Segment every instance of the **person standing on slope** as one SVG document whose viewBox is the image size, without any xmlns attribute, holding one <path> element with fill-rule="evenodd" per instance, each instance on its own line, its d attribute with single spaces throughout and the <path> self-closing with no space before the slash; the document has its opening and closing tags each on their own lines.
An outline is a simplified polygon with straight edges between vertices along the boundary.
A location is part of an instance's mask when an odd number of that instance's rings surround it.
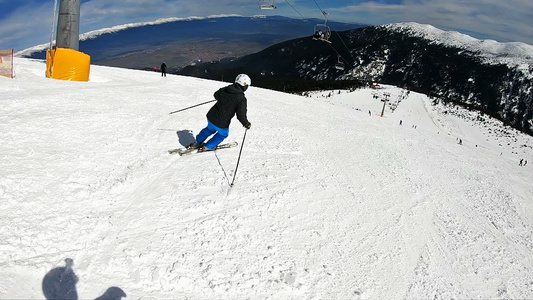
<svg viewBox="0 0 533 300">
<path fill-rule="evenodd" d="M 166 74 L 167 66 L 165 62 L 164 61 L 161 65 L 161 76 L 164 77 L 162 76 L 166 77 Z"/>
<path fill-rule="evenodd" d="M 246 129 L 251 129 L 251 124 L 247 118 L 247 100 L 244 93 L 251 84 L 251 79 L 245 74 L 239 74 L 236 78 L 234 83 L 228 86 L 221 88 L 214 93 L 214 97 L 217 101 L 213 107 L 207 112 L 207 125 L 196 137 L 196 143 L 190 144 L 188 148 L 197 148 L 203 151 L 215 149 L 229 134 L 229 126 L 233 118 L 236 114 L 237 118 Z M 205 139 L 214 134 L 214 136 L 205 143 Z"/>
</svg>

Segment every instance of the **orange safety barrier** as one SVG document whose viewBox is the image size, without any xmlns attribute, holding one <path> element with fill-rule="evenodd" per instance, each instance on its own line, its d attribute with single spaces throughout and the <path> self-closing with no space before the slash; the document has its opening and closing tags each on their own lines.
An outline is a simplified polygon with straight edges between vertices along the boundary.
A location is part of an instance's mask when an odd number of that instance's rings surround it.
<svg viewBox="0 0 533 300">
<path fill-rule="evenodd" d="M 51 51 L 47 49 L 47 64 L 46 77 L 63 80 L 76 81 L 89 81 L 90 67 L 90 56 L 81 52 L 72 49 L 64 48 L 56 48 Z"/>
</svg>

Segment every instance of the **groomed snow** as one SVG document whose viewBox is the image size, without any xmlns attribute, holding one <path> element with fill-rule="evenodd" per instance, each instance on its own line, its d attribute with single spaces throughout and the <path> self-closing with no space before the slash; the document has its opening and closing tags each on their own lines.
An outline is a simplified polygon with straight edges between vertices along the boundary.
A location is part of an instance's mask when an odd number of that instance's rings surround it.
<svg viewBox="0 0 533 300">
<path fill-rule="evenodd" d="M 235 148 L 185 157 L 171 155 L 166 151 L 188 143 L 206 123 L 205 116 L 210 104 L 175 114 L 169 112 L 211 100 L 213 92 L 227 83 L 170 75 L 164 79 L 157 73 L 98 66 L 91 66 L 90 82 L 72 82 L 46 79 L 44 61 L 15 58 L 15 79 L 0 77 L 0 156 L 0 299 L 44 299 L 45 293 L 62 292 L 76 275 L 75 293 L 82 300 L 123 292 L 127 299 L 361 299 L 533 298 L 533 138 L 503 127 L 494 121 L 480 123 L 467 111 L 430 105 L 428 97 L 412 92 L 400 102 L 393 113 L 388 106 L 381 118 L 382 102 L 372 98 L 372 90 L 322 92 L 303 97 L 252 87 L 247 91 L 251 129 L 247 132 L 234 188 L 230 188 L 240 148 Z M 242 142 L 245 129 L 234 119 L 228 140 Z M 391 103 L 397 103 L 404 90 L 386 85 L 382 91 L 390 93 Z M 67 258 L 73 261 L 72 271 L 61 272 Z M 519 167 L 520 158 L 531 162 Z"/>
</svg>

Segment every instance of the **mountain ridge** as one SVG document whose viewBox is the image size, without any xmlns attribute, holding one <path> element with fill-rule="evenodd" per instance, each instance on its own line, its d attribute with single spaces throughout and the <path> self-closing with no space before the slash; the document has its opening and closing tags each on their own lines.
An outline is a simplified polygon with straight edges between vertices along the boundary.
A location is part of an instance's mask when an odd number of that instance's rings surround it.
<svg viewBox="0 0 533 300">
<path fill-rule="evenodd" d="M 533 46 L 522 42 L 498 42 L 494 40 L 485 40 L 477 39 L 468 35 L 460 33 L 456 31 L 445 31 L 428 24 L 422 24 L 414 22 L 405 22 L 403 23 L 396 23 L 380 26 L 401 32 L 407 32 L 415 36 L 421 37 L 450 46 L 463 48 L 470 51 L 477 52 L 489 62 L 497 64 L 503 62 L 511 64 L 533 63 Z"/>
</svg>

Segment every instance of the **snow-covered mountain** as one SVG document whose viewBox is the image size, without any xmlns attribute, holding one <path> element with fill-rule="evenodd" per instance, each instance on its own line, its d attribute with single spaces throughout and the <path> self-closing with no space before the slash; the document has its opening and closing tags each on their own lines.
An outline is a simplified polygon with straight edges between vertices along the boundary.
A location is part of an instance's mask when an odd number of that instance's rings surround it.
<svg viewBox="0 0 533 300">
<path fill-rule="evenodd" d="M 513 66 L 533 64 L 533 45 L 529 45 L 521 42 L 508 42 L 504 43 L 491 40 L 482 40 L 454 31 L 446 31 L 438 29 L 431 25 L 412 22 L 400 23 L 385 25 L 381 26 L 392 30 L 427 39 L 437 43 L 452 47 L 460 48 L 477 54 L 488 62 L 495 64 L 507 63 Z M 529 76 L 533 76 L 530 71 Z"/>
<path fill-rule="evenodd" d="M 249 117 L 253 127 L 246 133 L 236 120 L 231 124 L 229 140 L 243 145 L 238 173 L 234 173 L 240 148 L 182 157 L 169 155 L 167 150 L 189 143 L 204 125 L 208 104 L 175 114 L 170 112 L 210 100 L 214 91 L 228 83 L 171 75 L 165 78 L 156 73 L 92 65 L 90 82 L 69 82 L 44 78 L 44 61 L 15 58 L 15 79 L 0 77 L 1 110 L 0 117 L 0 200 L 0 299 L 41 299 L 46 296 L 117 299 L 370 299 L 533 298 L 533 138 L 513 130 L 488 116 L 451 106 L 437 105 L 425 95 L 386 85 L 381 90 L 331 91 L 314 92 L 307 97 L 281 93 L 252 86 L 247 92 Z M 379 117 L 384 104 L 372 94 L 391 95 L 383 117 Z"/>
</svg>

